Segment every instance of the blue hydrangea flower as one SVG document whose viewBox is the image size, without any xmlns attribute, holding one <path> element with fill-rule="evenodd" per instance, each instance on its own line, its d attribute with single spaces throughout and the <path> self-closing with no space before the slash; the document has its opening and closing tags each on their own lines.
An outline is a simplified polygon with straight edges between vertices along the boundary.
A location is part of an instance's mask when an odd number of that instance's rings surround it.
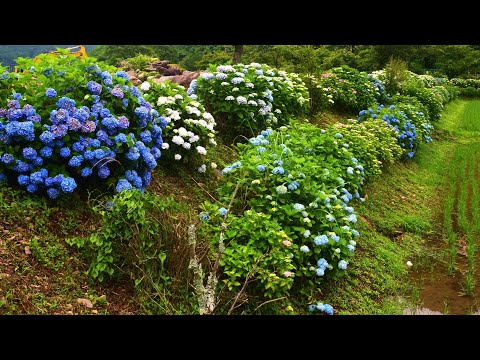
<svg viewBox="0 0 480 360">
<path fill-rule="evenodd" d="M 292 181 L 294 182 L 289 183 L 287 187 L 288 187 L 288 189 L 292 191 L 296 190 L 299 186 L 299 183 L 296 181 Z"/>
<path fill-rule="evenodd" d="M 344 260 L 340 260 L 338 263 L 338 268 L 342 270 L 346 270 L 348 263 L 348 262 Z"/>
<path fill-rule="evenodd" d="M 26 188 L 27 192 L 32 193 L 36 192 L 38 189 L 38 185 L 30 183 Z"/>
<path fill-rule="evenodd" d="M 43 177 L 41 172 L 39 171 L 35 172 L 30 175 L 30 183 L 31 183 L 39 185 L 44 183 L 44 177 Z"/>
<path fill-rule="evenodd" d="M 228 166 L 224 168 L 221 173 L 224 174 L 229 173 L 234 169 L 230 166 Z"/>
<path fill-rule="evenodd" d="M 36 159 L 37 155 L 37 151 L 30 147 L 26 147 L 28 148 L 24 148 L 22 152 L 23 153 L 23 157 L 28 160 L 32 160 Z"/>
<path fill-rule="evenodd" d="M 307 253 L 311 250 L 307 247 L 309 246 L 303 245 L 302 245 L 299 250 L 302 252 Z"/>
<path fill-rule="evenodd" d="M 1 158 L 1 161 L 5 164 L 11 164 L 14 160 L 14 159 L 13 155 L 12 155 L 8 153 L 4 154 Z"/>
<path fill-rule="evenodd" d="M 60 185 L 63 192 L 68 193 L 72 193 L 77 186 L 77 185 L 74 179 L 70 177 L 66 178 L 65 178 L 62 180 Z"/>
<path fill-rule="evenodd" d="M 221 208 L 219 208 L 218 211 L 219 212 L 221 216 L 225 216 L 226 212 L 227 214 L 227 209 L 223 207 Z"/>
<path fill-rule="evenodd" d="M 129 190 L 132 189 L 132 186 L 128 180 L 124 179 L 120 179 L 117 184 L 116 187 L 116 191 L 119 193 L 125 190 Z"/>
<path fill-rule="evenodd" d="M 354 229 L 351 229 L 352 235 L 356 237 L 358 237 L 360 235 L 358 231 Z"/>
<path fill-rule="evenodd" d="M 326 235 L 315 236 L 314 241 L 315 245 L 319 246 L 324 245 L 328 243 L 329 243 L 328 238 Z"/>
<path fill-rule="evenodd" d="M 19 185 L 24 186 L 28 185 L 30 182 L 30 177 L 26 175 L 20 175 L 17 177 L 17 181 Z"/>
<path fill-rule="evenodd" d="M 331 214 L 327 214 L 326 217 L 327 220 L 331 222 L 335 221 L 335 219 Z"/>
<path fill-rule="evenodd" d="M 53 98 L 57 96 L 57 92 L 52 88 L 48 88 L 47 90 L 46 88 L 45 95 L 49 98 Z"/>
<path fill-rule="evenodd" d="M 71 152 L 69 148 L 68 147 L 64 147 L 60 149 L 60 156 L 61 156 L 65 158 L 70 156 Z"/>
<path fill-rule="evenodd" d="M 75 168 L 80 167 L 84 159 L 85 158 L 81 155 L 76 155 L 78 156 L 74 156 L 69 160 L 68 165 Z"/>
<path fill-rule="evenodd" d="M 325 272 L 325 269 L 321 268 L 317 268 L 316 271 L 317 276 L 321 277 L 324 276 Z"/>
<path fill-rule="evenodd" d="M 98 172 L 98 176 L 102 179 L 103 179 L 107 178 L 110 174 L 110 170 L 107 165 L 103 165 L 99 167 Z"/>
<path fill-rule="evenodd" d="M 263 172 L 266 171 L 266 166 L 264 165 L 259 165 L 256 167 L 259 172 Z"/>
<path fill-rule="evenodd" d="M 200 213 L 200 219 L 206 221 L 206 220 L 210 220 L 209 213 L 207 212 L 204 212 Z"/>
<path fill-rule="evenodd" d="M 47 194 L 50 199 L 55 199 L 59 196 L 60 192 L 58 189 L 54 188 L 50 188 L 47 190 Z"/>
<path fill-rule="evenodd" d="M 86 178 L 87 177 L 91 175 L 92 173 L 92 172 L 91 168 L 87 167 L 86 167 L 81 170 L 81 176 Z"/>
<path fill-rule="evenodd" d="M 285 173 L 285 169 L 284 171 L 283 167 L 279 166 L 277 167 L 275 167 L 272 171 L 273 174 L 283 174 Z"/>
<path fill-rule="evenodd" d="M 305 209 L 305 206 L 301 204 L 297 203 L 293 205 L 294 209 L 298 211 L 301 211 Z"/>
<path fill-rule="evenodd" d="M 120 88 L 116 87 L 111 90 L 111 94 L 115 97 L 121 99 L 123 99 L 124 95 L 123 91 Z"/>
</svg>

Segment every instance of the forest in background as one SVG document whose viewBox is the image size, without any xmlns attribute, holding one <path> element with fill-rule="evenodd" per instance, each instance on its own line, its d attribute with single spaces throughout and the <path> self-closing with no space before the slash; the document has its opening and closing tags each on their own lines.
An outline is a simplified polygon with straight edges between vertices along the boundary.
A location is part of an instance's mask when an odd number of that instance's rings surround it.
<svg viewBox="0 0 480 360">
<path fill-rule="evenodd" d="M 474 78 L 478 78 L 480 73 L 480 45 L 244 45 L 241 61 L 245 63 L 253 61 L 287 69 L 294 72 L 314 74 L 326 69 L 337 66 L 348 65 L 363 71 L 372 71 L 376 69 L 383 68 L 391 57 L 403 60 L 407 63 L 408 69 L 417 73 L 427 73 L 440 76 Z M 231 63 L 234 51 L 234 45 L 86 45 L 88 54 L 113 65 L 124 59 L 141 54 L 159 58 L 179 65 L 186 70 L 202 70 L 207 68 L 210 63 L 218 65 Z M 7 65 L 14 65 L 16 57 L 32 57 L 40 53 L 53 50 L 57 47 L 66 47 L 70 45 L 0 45 L 0 63 Z"/>
</svg>

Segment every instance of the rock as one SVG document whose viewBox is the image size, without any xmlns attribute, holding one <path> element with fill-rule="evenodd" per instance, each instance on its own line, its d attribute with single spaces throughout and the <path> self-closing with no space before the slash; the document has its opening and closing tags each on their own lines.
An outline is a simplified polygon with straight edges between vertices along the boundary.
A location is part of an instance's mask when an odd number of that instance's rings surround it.
<svg viewBox="0 0 480 360">
<path fill-rule="evenodd" d="M 88 308 L 93 308 L 93 305 L 91 301 L 87 299 L 82 298 L 78 298 L 77 301 L 78 304 L 83 305 Z"/>
<path fill-rule="evenodd" d="M 152 66 L 149 67 L 145 68 L 144 70 L 148 72 L 156 72 L 157 70 L 158 69 Z"/>
<path fill-rule="evenodd" d="M 125 68 L 126 69 L 130 69 L 130 65 L 129 67 L 130 64 L 126 61 L 121 61 L 117 63 L 117 67 Z"/>
<path fill-rule="evenodd" d="M 153 81 L 157 83 L 159 83 L 164 82 L 169 80 L 173 82 L 183 86 L 186 88 L 188 88 L 192 80 L 193 80 L 199 77 L 200 73 L 197 72 L 185 71 L 181 75 L 167 76 L 162 76 L 158 78 L 154 78 Z"/>
<path fill-rule="evenodd" d="M 137 78 L 137 74 L 134 71 L 130 70 L 131 71 L 127 71 L 127 73 L 130 77 L 130 82 L 131 80 L 132 84 L 136 86 L 141 84 L 143 82 Z"/>
<path fill-rule="evenodd" d="M 182 74 L 182 70 L 175 66 L 172 66 L 168 68 L 163 75 L 170 76 L 176 75 L 180 75 Z"/>
<path fill-rule="evenodd" d="M 158 78 L 154 78 L 153 80 L 155 83 L 159 83 L 164 82 L 170 80 L 172 80 L 172 77 L 168 76 L 162 76 Z"/>
<path fill-rule="evenodd" d="M 168 62 L 169 64 L 168 60 L 163 60 L 159 61 L 155 63 L 151 64 L 152 66 L 157 68 L 160 67 L 167 68 L 168 66 Z"/>
</svg>

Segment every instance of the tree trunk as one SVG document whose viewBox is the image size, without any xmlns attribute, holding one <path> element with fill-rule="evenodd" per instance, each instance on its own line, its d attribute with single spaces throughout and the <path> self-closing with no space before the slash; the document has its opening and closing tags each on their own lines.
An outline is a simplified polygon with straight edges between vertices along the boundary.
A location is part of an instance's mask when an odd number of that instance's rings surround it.
<svg viewBox="0 0 480 360">
<path fill-rule="evenodd" d="M 237 64 L 240 63 L 241 58 L 243 51 L 243 45 L 235 45 L 235 48 L 232 61 L 233 64 Z"/>
</svg>

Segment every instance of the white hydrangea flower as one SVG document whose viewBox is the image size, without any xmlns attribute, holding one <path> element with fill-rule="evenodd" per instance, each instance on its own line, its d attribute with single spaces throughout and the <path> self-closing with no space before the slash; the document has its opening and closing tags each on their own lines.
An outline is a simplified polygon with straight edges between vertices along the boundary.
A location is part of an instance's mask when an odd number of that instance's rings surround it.
<svg viewBox="0 0 480 360">
<path fill-rule="evenodd" d="M 206 165 L 204 164 L 202 165 L 198 168 L 198 172 L 201 173 L 205 173 L 206 171 Z"/>
<path fill-rule="evenodd" d="M 191 148 L 191 144 L 189 142 L 185 142 L 182 144 L 182 148 L 183 147 L 188 150 Z"/>
<path fill-rule="evenodd" d="M 211 167 L 212 169 L 216 169 L 217 168 L 217 164 L 215 162 L 211 162 Z"/>
<path fill-rule="evenodd" d="M 184 143 L 184 139 L 180 136 L 176 136 L 178 135 L 172 137 L 172 142 L 178 145 L 182 145 Z"/>
<path fill-rule="evenodd" d="M 174 159 L 178 161 L 179 160 L 181 160 L 182 156 L 179 154 L 175 154 Z"/>
<path fill-rule="evenodd" d="M 227 101 L 232 101 L 236 99 L 232 96 L 228 96 L 224 99 Z"/>
<path fill-rule="evenodd" d="M 140 89 L 144 91 L 148 91 L 150 89 L 151 85 L 148 81 L 145 81 L 140 85 Z"/>
<path fill-rule="evenodd" d="M 188 135 L 188 131 L 183 127 L 179 127 L 177 131 L 178 131 L 178 135 L 182 137 L 187 137 Z"/>
<path fill-rule="evenodd" d="M 254 84 L 252 82 L 248 82 L 244 85 L 248 88 L 254 88 Z"/>
<path fill-rule="evenodd" d="M 179 100 L 183 100 L 183 96 L 179 94 L 176 94 L 174 97 L 174 98 Z"/>
<path fill-rule="evenodd" d="M 157 101 L 157 103 L 158 105 L 162 105 L 167 103 L 167 97 L 161 96 L 163 97 L 159 97 Z"/>
<path fill-rule="evenodd" d="M 217 144 L 217 142 L 212 138 L 210 138 L 209 141 L 209 143 L 213 145 L 214 146 L 218 145 Z"/>
<path fill-rule="evenodd" d="M 203 118 L 208 121 L 214 121 L 214 119 L 212 115 L 208 112 L 204 112 L 203 114 Z"/>
<path fill-rule="evenodd" d="M 207 152 L 205 148 L 201 146 L 197 146 L 196 149 L 198 153 L 202 155 L 206 155 Z"/>
<path fill-rule="evenodd" d="M 162 146 L 163 151 L 164 150 L 168 150 L 169 148 L 169 144 L 167 143 L 163 143 Z"/>
<path fill-rule="evenodd" d="M 201 138 L 197 135 L 195 135 L 191 137 L 190 136 L 189 141 L 191 143 L 193 143 L 199 140 Z"/>
</svg>

